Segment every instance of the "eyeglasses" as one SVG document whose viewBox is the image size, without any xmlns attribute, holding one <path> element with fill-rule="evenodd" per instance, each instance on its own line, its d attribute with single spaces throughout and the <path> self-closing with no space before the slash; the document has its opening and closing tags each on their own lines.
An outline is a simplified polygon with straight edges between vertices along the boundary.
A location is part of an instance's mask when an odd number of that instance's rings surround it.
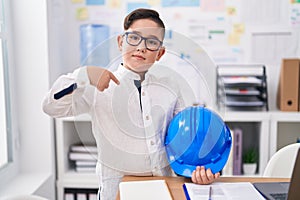
<svg viewBox="0 0 300 200">
<path fill-rule="evenodd" d="M 125 35 L 126 37 L 126 42 L 130 45 L 134 46 L 138 46 L 144 39 L 145 41 L 145 45 L 146 49 L 152 51 L 156 51 L 162 46 L 163 42 L 155 38 L 147 38 L 140 35 L 136 33 L 132 32 L 125 32 L 123 36 Z"/>
</svg>

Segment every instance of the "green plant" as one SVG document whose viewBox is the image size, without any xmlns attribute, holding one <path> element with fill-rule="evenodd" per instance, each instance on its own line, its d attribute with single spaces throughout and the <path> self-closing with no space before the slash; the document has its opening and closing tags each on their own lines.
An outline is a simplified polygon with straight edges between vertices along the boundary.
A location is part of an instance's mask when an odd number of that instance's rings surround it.
<svg viewBox="0 0 300 200">
<path fill-rule="evenodd" d="M 258 153 L 256 149 L 252 148 L 250 149 L 248 149 L 243 155 L 243 163 L 257 163 L 258 159 Z"/>
</svg>

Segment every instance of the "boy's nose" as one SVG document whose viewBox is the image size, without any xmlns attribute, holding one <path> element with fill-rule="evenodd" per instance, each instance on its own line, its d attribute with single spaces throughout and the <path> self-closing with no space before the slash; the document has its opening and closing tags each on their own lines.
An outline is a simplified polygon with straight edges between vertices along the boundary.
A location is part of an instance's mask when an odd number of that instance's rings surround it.
<svg viewBox="0 0 300 200">
<path fill-rule="evenodd" d="M 142 40 L 138 46 L 137 45 L 137 49 L 142 51 L 146 50 L 146 47 L 145 40 Z"/>
</svg>

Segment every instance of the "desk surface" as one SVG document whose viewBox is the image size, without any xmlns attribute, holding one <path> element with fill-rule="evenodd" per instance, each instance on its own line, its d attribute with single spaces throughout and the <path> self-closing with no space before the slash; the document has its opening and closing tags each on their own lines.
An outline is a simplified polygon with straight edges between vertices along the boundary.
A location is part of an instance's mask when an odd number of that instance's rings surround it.
<svg viewBox="0 0 300 200">
<path fill-rule="evenodd" d="M 192 181 L 188 178 L 180 177 L 141 177 L 129 176 L 125 176 L 122 181 L 133 181 L 154 180 L 166 180 L 167 183 L 170 191 L 174 200 L 184 200 L 186 199 L 183 191 L 182 186 L 185 182 L 190 182 Z M 250 183 L 257 182 L 288 182 L 291 180 L 288 178 L 275 178 L 255 177 L 220 177 L 220 178 L 215 181 L 218 182 L 252 182 Z M 120 198 L 119 195 L 118 193 L 117 200 L 121 199 Z"/>
</svg>

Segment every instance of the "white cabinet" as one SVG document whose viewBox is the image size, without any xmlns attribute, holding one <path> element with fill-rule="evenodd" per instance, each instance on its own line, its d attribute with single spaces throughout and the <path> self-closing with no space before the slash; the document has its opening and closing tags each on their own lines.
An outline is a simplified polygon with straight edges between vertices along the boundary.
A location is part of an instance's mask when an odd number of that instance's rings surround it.
<svg viewBox="0 0 300 200">
<path fill-rule="evenodd" d="M 243 135 L 243 150 L 253 147 L 257 148 L 259 153 L 259 160 L 258 164 L 257 175 L 261 175 L 268 161 L 269 157 L 269 113 L 267 112 L 226 112 L 224 119 L 226 123 L 232 130 L 236 128 L 242 129 Z"/>
<path fill-rule="evenodd" d="M 243 145 L 244 147 L 256 145 L 259 151 L 259 161 L 256 175 L 262 175 L 265 167 L 270 157 L 280 148 L 286 145 L 297 141 L 300 136 L 300 112 L 295 112 L 265 111 L 263 112 L 227 112 L 223 113 L 223 117 L 226 123 L 231 128 L 237 127 L 243 129 Z M 63 200 L 65 190 L 75 188 L 91 188 L 96 190 L 98 187 L 98 181 L 96 173 L 79 173 L 75 171 L 75 168 L 73 163 L 69 161 L 68 156 L 70 146 L 79 142 L 86 143 L 95 142 L 93 137 L 90 119 L 89 115 L 81 115 L 83 116 L 66 118 L 56 119 L 56 143 L 57 165 L 57 184 L 58 200 Z"/>
<path fill-rule="evenodd" d="M 252 145 L 253 146 L 258 145 L 259 154 L 259 158 L 257 175 L 262 175 L 268 161 L 274 153 L 283 147 L 287 145 L 292 143 L 299 142 L 300 134 L 300 112 L 284 112 L 280 111 L 260 112 L 239 112 L 226 112 L 224 115 L 224 119 L 230 128 L 233 129 L 236 127 L 243 129 L 243 143 L 244 149 Z"/>
<path fill-rule="evenodd" d="M 285 112 L 275 111 L 270 113 L 270 122 L 271 120 L 270 127 L 270 156 L 271 156 L 278 150 L 284 146 L 288 145 L 289 144 L 297 142 L 298 138 L 300 138 L 300 112 Z"/>
<path fill-rule="evenodd" d="M 56 127 L 56 147 L 57 169 L 57 200 L 64 200 L 64 194 L 66 189 L 78 188 L 79 189 L 85 188 L 98 190 L 98 181 L 96 173 L 81 173 L 75 172 L 75 168 L 73 162 L 70 161 L 68 157 L 70 146 L 79 142 L 86 143 L 95 143 L 94 138 L 92 134 L 91 124 L 90 119 L 88 115 L 83 115 L 79 117 L 75 117 L 56 119 L 55 123 Z"/>
</svg>

